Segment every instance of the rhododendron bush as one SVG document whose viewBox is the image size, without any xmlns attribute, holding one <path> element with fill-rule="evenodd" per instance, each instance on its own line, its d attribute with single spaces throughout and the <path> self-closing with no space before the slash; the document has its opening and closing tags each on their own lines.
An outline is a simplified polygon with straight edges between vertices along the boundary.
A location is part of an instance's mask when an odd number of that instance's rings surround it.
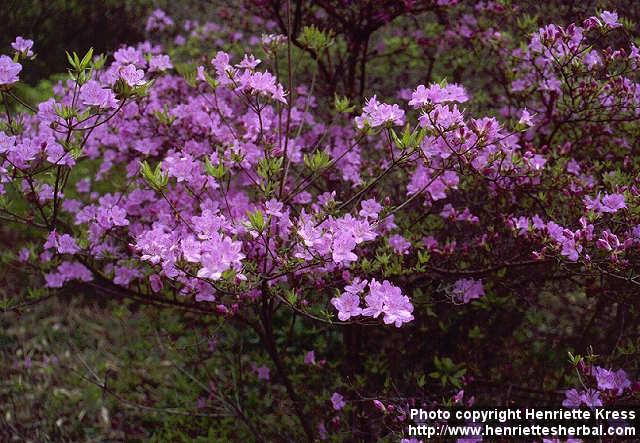
<svg viewBox="0 0 640 443">
<path fill-rule="evenodd" d="M 399 441 L 406 436 L 410 407 L 496 406 L 518 405 L 584 407 L 638 404 L 638 301 L 640 286 L 640 159 L 638 152 L 640 93 L 637 24 L 612 10 L 597 10 L 554 23 L 539 23 L 515 2 L 397 1 L 375 7 L 375 2 L 251 2 L 210 22 L 179 22 L 160 9 L 152 12 L 146 24 L 147 41 L 125 45 L 108 54 L 68 53 L 68 71 L 46 100 L 32 104 L 20 93 L 21 76 L 38 52 L 38 43 L 18 35 L 0 58 L 0 215 L 4 239 L 3 268 L 21 280 L 2 302 L 9 316 L 53 299 L 98 301 L 145 332 L 127 358 L 151 365 L 151 352 L 172 369 L 163 379 L 129 386 L 117 364 L 80 365 L 84 382 L 99 388 L 104 430 L 122 438 L 134 432 L 169 440 L 200 437 L 248 441 Z M 62 372 L 70 360 L 45 347 L 5 356 L 13 373 L 33 372 L 32 361 Z M 9 434 L 33 432 L 14 413 L 4 418 Z M 175 427 L 153 428 L 166 417 L 175 420 Z"/>
</svg>

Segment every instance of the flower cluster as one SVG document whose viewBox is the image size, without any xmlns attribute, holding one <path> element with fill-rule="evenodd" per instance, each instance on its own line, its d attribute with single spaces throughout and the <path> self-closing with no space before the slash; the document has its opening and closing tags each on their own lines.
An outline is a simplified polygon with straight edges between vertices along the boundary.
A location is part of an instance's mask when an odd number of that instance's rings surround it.
<svg viewBox="0 0 640 443">
<path fill-rule="evenodd" d="M 631 386 L 631 382 L 628 377 L 627 373 L 622 369 L 615 370 L 594 366 L 588 367 L 582 363 L 581 370 L 589 379 L 593 380 L 595 385 L 593 388 L 586 388 L 580 391 L 572 388 L 565 392 L 565 399 L 562 404 L 566 407 L 571 408 L 587 407 L 594 408 L 614 404 L 616 400 L 627 392 Z"/>
<path fill-rule="evenodd" d="M 412 313 L 414 308 L 407 296 L 403 295 L 401 289 L 393 285 L 389 281 L 385 280 L 381 283 L 373 279 L 369 283 L 365 280 L 355 279 L 352 283 L 344 288 L 344 292 L 338 297 L 333 298 L 331 302 L 338 311 L 338 318 L 343 321 L 360 315 L 376 318 L 382 313 L 384 324 L 393 324 L 397 327 L 414 319 Z M 361 309 L 361 295 L 368 284 L 368 291 L 364 297 L 365 307 Z"/>
</svg>

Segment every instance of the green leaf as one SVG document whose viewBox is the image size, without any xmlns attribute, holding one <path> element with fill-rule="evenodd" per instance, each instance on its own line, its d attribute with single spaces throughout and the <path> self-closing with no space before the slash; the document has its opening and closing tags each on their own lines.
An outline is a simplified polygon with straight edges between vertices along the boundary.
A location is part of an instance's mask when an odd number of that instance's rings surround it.
<svg viewBox="0 0 640 443">
<path fill-rule="evenodd" d="M 263 213 L 259 210 L 255 210 L 257 211 L 247 213 L 248 218 L 250 227 L 258 232 L 262 232 L 266 226 L 266 222 Z"/>
</svg>

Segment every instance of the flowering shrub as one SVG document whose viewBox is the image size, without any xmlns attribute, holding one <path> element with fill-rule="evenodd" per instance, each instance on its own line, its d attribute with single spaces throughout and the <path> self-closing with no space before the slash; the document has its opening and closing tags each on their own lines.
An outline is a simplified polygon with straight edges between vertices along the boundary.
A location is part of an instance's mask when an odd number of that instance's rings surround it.
<svg viewBox="0 0 640 443">
<path fill-rule="evenodd" d="M 640 52 L 616 13 L 607 11 L 566 26 L 550 24 L 530 33 L 524 43 L 495 29 L 482 29 L 463 4 L 439 1 L 420 8 L 456 17 L 438 51 L 445 52 L 459 44 L 480 45 L 494 54 L 501 81 L 480 92 L 460 81 L 426 81 L 408 86 L 395 71 L 393 89 L 367 90 L 360 107 L 354 81 L 347 81 L 342 96 L 322 78 L 343 41 L 315 26 L 287 30 L 288 35 L 237 36 L 232 25 L 186 22 L 181 29 L 164 11 L 154 11 L 146 24 L 153 40 L 119 48 L 110 56 L 68 54 L 69 78 L 55 86 L 53 98 L 30 105 L 14 89 L 38 44 L 17 36 L 11 53 L 0 56 L 0 86 L 5 112 L 0 129 L 0 217 L 20 235 L 7 260 L 37 280 L 29 295 L 39 300 L 70 287 L 131 303 L 173 307 L 187 325 L 216 325 L 220 342 L 214 374 L 195 364 L 205 383 L 190 378 L 207 392 L 196 408 L 212 413 L 221 407 L 243 424 L 242 433 L 264 441 L 284 431 L 289 439 L 402 437 L 410 406 L 535 403 L 541 394 L 568 407 L 614 404 L 635 399 L 636 335 L 640 218 L 639 163 L 636 144 L 640 90 L 636 73 Z M 244 400 L 255 388 L 268 390 L 270 401 Z M 516 399 L 493 391 L 516 380 Z M 255 16 L 253 26 L 275 32 L 275 23 Z M 551 370 L 532 366 L 533 352 L 547 359 Z M 489 1 L 475 7 L 479 14 L 499 7 Z M 271 409 L 272 397 L 282 398 L 280 414 Z M 225 46 L 227 41 L 248 42 L 247 47 Z M 601 364 L 588 346 L 605 355 Z M 367 52 L 365 45 L 361 72 L 364 77 Z M 310 66 L 308 77 L 298 63 Z M 584 389 L 571 387 L 579 378 Z"/>
</svg>

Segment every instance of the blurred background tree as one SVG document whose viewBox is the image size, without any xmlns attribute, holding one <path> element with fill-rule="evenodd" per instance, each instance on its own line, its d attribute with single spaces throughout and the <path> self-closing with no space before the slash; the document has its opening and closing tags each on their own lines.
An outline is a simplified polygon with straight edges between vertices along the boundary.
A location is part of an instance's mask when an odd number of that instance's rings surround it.
<svg viewBox="0 0 640 443">
<path fill-rule="evenodd" d="M 147 12 L 153 6 L 151 0 L 7 0 L 0 10 L 0 22 L 7 24 L 0 29 L 0 39 L 3 48 L 8 46 L 17 34 L 36 41 L 37 58 L 24 73 L 23 80 L 31 83 L 55 73 L 64 72 L 66 63 L 65 50 L 83 53 L 92 45 L 98 53 L 110 50 L 124 42 L 140 41 L 144 35 L 144 22 Z"/>
<path fill-rule="evenodd" d="M 145 38 L 145 23 L 150 11 L 156 8 L 164 9 L 178 22 L 187 19 L 197 18 L 202 21 L 214 18 L 216 9 L 224 2 L 215 1 L 188 0 L 177 2 L 150 0 L 4 0 L 0 9 L 0 22 L 6 25 L 0 27 L 0 47 L 6 51 L 17 35 L 34 40 L 37 54 L 37 59 L 29 65 L 21 77 L 22 80 L 32 84 L 55 73 L 65 72 L 66 66 L 65 50 L 83 53 L 90 47 L 94 47 L 96 53 L 111 52 L 122 44 L 139 42 Z"/>
</svg>

